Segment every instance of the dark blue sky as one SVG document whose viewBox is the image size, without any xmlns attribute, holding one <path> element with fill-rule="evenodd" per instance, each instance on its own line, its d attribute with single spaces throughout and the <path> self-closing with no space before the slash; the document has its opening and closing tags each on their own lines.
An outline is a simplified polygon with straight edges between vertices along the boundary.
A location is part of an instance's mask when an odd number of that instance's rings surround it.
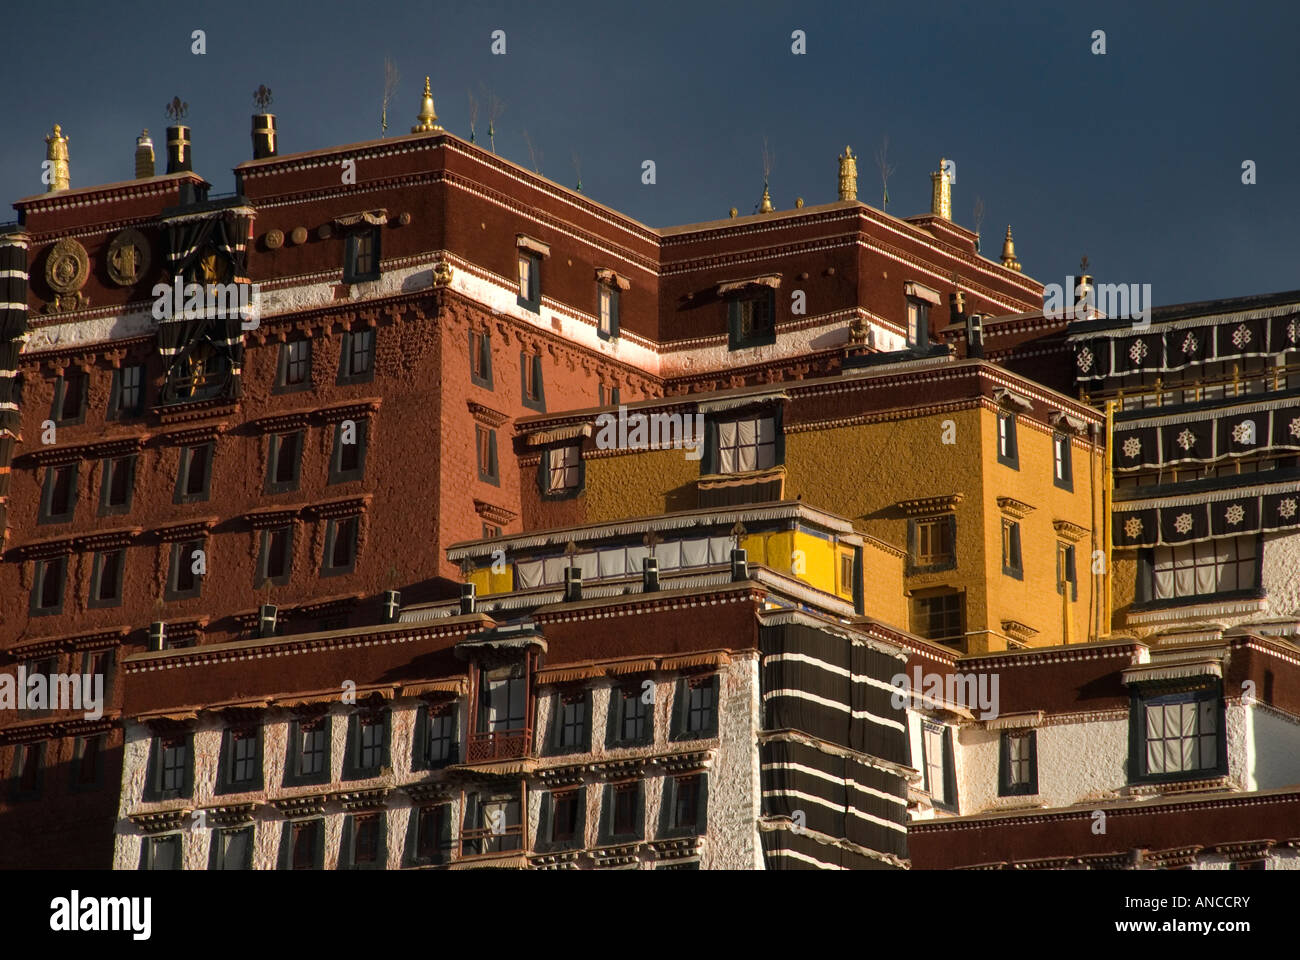
<svg viewBox="0 0 1300 960">
<path fill-rule="evenodd" d="M 506 105 L 497 127 L 497 152 L 531 167 L 526 130 L 545 175 L 572 186 L 576 152 L 586 194 L 656 227 L 752 212 L 761 193 L 763 138 L 774 158 L 770 187 L 778 209 L 836 199 L 836 157 L 847 142 L 859 155 L 859 198 L 881 204 L 874 154 L 886 134 L 890 143 L 890 212 L 904 217 L 929 211 L 930 173 L 943 155 L 957 162 L 953 219 L 972 228 L 975 197 L 983 197 L 983 251 L 996 257 L 1006 223 L 1013 224 L 1023 269 L 1043 282 L 1063 283 L 1085 253 L 1098 280 L 1151 284 L 1155 304 L 1300 288 L 1300 232 L 1299 3 L 998 3 L 687 3 L 325 2 L 119 3 L 26 4 L 5 7 L 7 49 L 0 72 L 8 97 L 0 140 L 0 181 L 6 204 L 39 191 L 43 138 L 55 121 L 70 135 L 73 187 L 130 178 L 135 135 L 147 125 L 162 153 L 165 103 L 176 94 L 189 103 L 197 169 L 221 192 L 233 190 L 232 165 L 250 157 L 251 92 L 262 82 L 273 88 L 284 153 L 378 137 L 383 58 L 391 55 L 402 74 L 389 132 L 405 133 L 414 121 L 425 73 L 431 76 L 441 124 L 468 136 L 467 91 L 491 91 Z M 490 33 L 506 30 L 507 55 L 490 54 Z M 207 55 L 191 54 L 192 30 L 206 30 Z M 791 55 L 794 29 L 807 31 L 807 55 Z M 1257 163 L 1257 185 L 1241 184 L 1242 161 Z M 1106 30 L 1106 55 L 1090 53 L 1094 29 Z M 657 184 L 640 183 L 645 159 L 657 164 Z"/>
</svg>

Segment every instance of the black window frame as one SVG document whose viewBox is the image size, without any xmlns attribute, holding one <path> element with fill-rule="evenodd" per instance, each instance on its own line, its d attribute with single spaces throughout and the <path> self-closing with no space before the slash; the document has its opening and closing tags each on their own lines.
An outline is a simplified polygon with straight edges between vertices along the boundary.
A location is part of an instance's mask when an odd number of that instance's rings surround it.
<svg viewBox="0 0 1300 960">
<path fill-rule="evenodd" d="M 108 408 L 106 415 L 106 420 L 114 421 L 138 417 L 143 415 L 146 405 L 146 381 L 147 369 L 144 364 L 130 364 L 117 367 L 113 371 Z M 139 380 L 133 388 L 128 388 L 124 382 L 128 371 L 137 371 Z M 137 391 L 134 403 L 129 405 L 124 401 L 124 395 L 128 389 L 134 389 Z"/>
<path fill-rule="evenodd" d="M 348 716 L 347 736 L 342 779 L 346 781 L 369 779 L 382 775 L 382 771 L 391 767 L 390 751 L 392 726 L 391 710 L 385 707 L 375 710 L 355 711 Z M 366 731 L 379 729 L 377 743 L 366 744 Z M 367 757 L 374 762 L 366 764 Z"/>
<path fill-rule="evenodd" d="M 542 792 L 537 835 L 533 845 L 536 852 L 553 852 L 583 849 L 586 845 L 586 787 L 580 784 Z M 567 819 L 567 831 L 557 832 L 556 828 L 563 823 L 562 818 Z"/>
<path fill-rule="evenodd" d="M 675 838 L 704 835 L 707 830 L 708 776 L 703 770 L 693 772 L 665 775 L 660 815 L 659 838 Z M 693 791 L 694 819 L 690 822 L 683 822 L 679 815 L 679 801 L 682 797 L 683 782 L 692 782 L 688 789 Z"/>
<path fill-rule="evenodd" d="M 314 352 L 312 339 L 301 337 L 282 342 L 278 353 L 276 377 L 272 392 L 277 395 L 311 390 L 313 386 Z M 300 367 L 303 376 L 302 380 L 290 382 L 291 367 Z M 293 358 L 294 349 L 300 349 L 305 352 L 305 357 Z"/>
<path fill-rule="evenodd" d="M 592 743 L 592 693 L 590 689 L 574 690 L 556 690 L 552 699 L 551 724 L 547 751 L 549 755 L 560 755 L 590 752 Z"/>
<path fill-rule="evenodd" d="M 284 821 L 281 836 L 277 868 L 281 870 L 309 869 L 319 870 L 324 868 L 325 820 L 322 816 Z M 296 838 L 299 830 L 312 832 L 304 836 L 304 842 L 310 844 L 310 863 L 300 866 L 298 862 Z"/>
<path fill-rule="evenodd" d="M 368 450 L 369 418 L 351 418 L 336 422 L 334 432 L 327 485 L 364 480 L 366 457 Z M 343 466 L 343 451 L 348 446 L 356 448 L 357 461 L 355 466 L 345 470 Z M 342 443 L 344 424 L 350 420 L 354 425 L 354 441 L 351 445 Z"/>
<path fill-rule="evenodd" d="M 174 502 L 180 504 L 207 501 L 210 496 L 211 478 L 215 454 L 215 441 L 208 441 L 203 443 L 185 445 L 180 448 L 179 462 Z M 190 485 L 189 480 L 193 467 L 193 452 L 201 447 L 206 449 L 203 465 L 203 479 L 201 491 L 193 493 L 187 492 Z"/>
<path fill-rule="evenodd" d="M 924 788 L 930 795 L 933 806 L 940 810 L 956 813 L 959 809 L 953 740 L 953 728 L 946 724 L 935 724 L 927 720 L 922 720 L 922 767 Z M 929 768 L 925 734 L 925 724 L 943 728 L 940 763 L 943 777 L 944 800 L 940 801 L 936 798 L 929 780 Z"/>
<path fill-rule="evenodd" d="M 123 590 L 124 572 L 127 550 L 124 546 L 94 552 L 92 562 L 92 571 L 88 599 L 88 608 L 106 608 L 120 606 L 123 600 Z M 117 555 L 117 567 L 113 577 L 111 596 L 105 597 L 101 596 L 104 583 L 104 567 L 110 555 Z"/>
<path fill-rule="evenodd" d="M 99 513 L 101 516 L 126 514 L 130 512 L 133 501 L 135 477 L 138 460 L 138 454 L 128 454 L 122 456 L 106 457 L 101 460 Z M 119 475 L 119 471 L 125 471 L 125 500 L 121 503 L 113 503 L 111 500 L 114 482 Z"/>
<path fill-rule="evenodd" d="M 345 242 L 345 250 L 342 283 L 353 284 L 378 280 L 381 275 L 381 261 L 382 235 L 379 226 L 372 226 L 367 228 L 354 229 L 348 232 Z M 370 250 L 372 261 L 368 269 L 362 270 L 359 265 L 362 242 L 365 238 L 371 241 Z"/>
<path fill-rule="evenodd" d="M 74 461 L 66 464 L 51 464 L 45 468 L 45 472 L 38 523 L 43 524 L 58 524 L 70 522 L 74 520 L 79 498 L 78 484 L 80 471 L 80 461 Z M 53 512 L 55 492 L 59 485 L 59 477 L 67 476 L 67 501 L 65 510 L 58 513 Z"/>
<path fill-rule="evenodd" d="M 487 330 L 480 331 L 471 329 L 469 333 L 470 373 L 471 384 L 490 390 L 494 390 L 491 338 L 490 334 Z M 482 361 L 484 372 L 480 374 L 475 372 L 476 358 Z"/>
<path fill-rule="evenodd" d="M 453 807 L 450 802 L 444 801 L 412 805 L 408 821 L 405 856 L 403 865 L 409 867 L 439 865 L 450 862 L 453 856 L 453 846 L 451 832 Z"/>
<path fill-rule="evenodd" d="M 605 341 L 610 341 L 618 339 L 620 335 L 620 288 L 615 284 L 598 282 L 597 301 L 596 313 L 598 338 Z M 602 329 L 602 301 L 607 294 L 609 298 L 610 310 L 609 331 Z"/>
<path fill-rule="evenodd" d="M 955 513 L 948 513 L 940 516 L 929 516 L 909 519 L 907 523 L 908 550 L 906 575 L 940 572 L 955 569 L 957 565 L 957 534 Z M 933 563 L 921 563 L 921 527 L 933 524 L 940 525 L 946 528 L 950 546 L 946 558 Z"/>
<path fill-rule="evenodd" d="M 140 863 L 139 869 L 143 871 L 162 870 L 179 870 L 183 869 L 184 842 L 182 833 L 170 833 L 156 836 L 148 835 L 142 838 Z M 163 844 L 175 845 L 175 867 L 160 867 L 156 865 L 157 853 L 157 847 Z"/>
<path fill-rule="evenodd" d="M 1161 783 L 1208 779 L 1225 776 L 1229 773 L 1226 728 L 1226 706 L 1221 679 L 1213 678 L 1199 681 L 1159 682 L 1132 685 L 1130 696 L 1129 752 L 1128 765 L 1129 782 L 1134 784 Z M 1199 767 L 1189 770 L 1155 774 L 1149 773 L 1147 764 L 1146 707 L 1158 702 L 1191 702 L 1197 704 L 1197 716 L 1200 717 L 1200 703 L 1214 703 L 1216 764 L 1212 767 Z M 1198 729 L 1197 737 L 1207 736 Z"/>
<path fill-rule="evenodd" d="M 675 741 L 708 739 L 718 736 L 718 724 L 720 708 L 720 676 L 716 673 L 704 675 L 680 677 L 676 684 L 670 740 Z M 711 693 L 697 695 L 692 691 L 708 689 Z M 703 726 L 696 725 L 702 718 Z M 704 700 L 710 701 L 706 706 Z"/>
<path fill-rule="evenodd" d="M 201 597 L 204 574 L 193 574 L 194 553 L 201 550 L 205 552 L 205 570 L 206 568 L 207 540 L 187 540 L 172 542 L 164 600 L 169 601 Z M 194 585 L 182 590 L 180 583 L 180 575 L 183 568 L 188 562 Z"/>
<path fill-rule="evenodd" d="M 479 481 L 500 486 L 500 470 L 497 449 L 497 429 L 480 424 L 475 424 L 475 433 L 476 461 Z M 488 463 L 485 470 L 484 457 L 484 439 L 488 440 L 486 446 Z"/>
<path fill-rule="evenodd" d="M 302 462 L 307 431 L 300 429 L 269 434 L 267 442 L 267 459 L 265 493 L 269 495 L 297 491 L 300 484 Z M 294 438 L 295 450 L 292 459 L 292 476 L 288 479 L 279 479 L 282 454 L 285 448 L 284 444 L 287 438 Z"/>
<path fill-rule="evenodd" d="M 332 766 L 331 717 L 327 712 L 317 716 L 294 717 L 290 723 L 284 772 L 282 782 L 284 787 L 290 787 L 329 784 L 332 779 Z M 321 769 L 314 772 L 302 772 L 303 761 L 307 756 L 320 756 Z M 319 739 L 321 750 L 304 751 L 304 733 L 313 733 L 313 739 Z"/>
<path fill-rule="evenodd" d="M 573 499 L 581 495 L 585 490 L 585 460 L 581 443 L 561 443 L 543 449 L 540 454 L 537 480 L 540 498 L 545 501 L 559 501 Z M 562 468 L 566 471 L 574 470 L 576 474 L 576 482 L 570 486 L 552 489 L 550 485 L 553 474 L 551 461 L 553 455 L 566 450 L 576 450 L 576 465 Z"/>
<path fill-rule="evenodd" d="M 646 703 L 643 698 L 646 688 L 640 683 L 611 687 L 608 714 L 606 745 L 610 748 L 619 748 L 645 746 L 654 743 L 654 702 Z M 629 720 L 640 723 L 640 733 L 630 738 L 626 736 Z M 631 717 L 627 709 L 629 699 L 638 707 L 639 716 Z"/>
<path fill-rule="evenodd" d="M 1057 565 L 1056 582 L 1056 592 L 1060 595 L 1064 595 L 1063 584 L 1068 582 L 1071 587 L 1071 601 L 1078 601 L 1077 553 L 1075 545 L 1061 541 L 1057 541 L 1056 558 Z M 1065 569 L 1062 571 L 1062 560 L 1063 556 Z"/>
<path fill-rule="evenodd" d="M 345 575 L 354 572 L 357 562 L 360 542 L 361 514 L 352 514 L 347 516 L 328 519 L 320 577 Z M 350 558 L 345 565 L 334 565 L 335 551 L 340 532 L 345 524 L 350 524 L 351 538 Z"/>
<path fill-rule="evenodd" d="M 645 838 L 645 781 L 641 779 L 604 784 L 598 833 L 599 842 L 603 845 L 638 842 Z M 618 820 L 617 798 L 625 792 L 632 795 L 630 802 L 632 823 L 628 829 L 620 831 Z"/>
<path fill-rule="evenodd" d="M 339 870 L 387 870 L 387 811 L 380 809 L 361 811 L 346 815 L 343 824 L 338 865 Z M 373 859 L 358 860 L 363 834 L 373 832 Z"/>
<path fill-rule="evenodd" d="M 1024 579 L 1023 555 L 1020 524 L 1017 520 L 1007 517 L 1001 517 L 1001 533 L 1002 574 L 1020 580 Z"/>
<path fill-rule="evenodd" d="M 1018 448 L 1017 415 L 1013 412 L 1000 410 L 997 414 L 998 420 L 997 432 L 995 439 L 997 458 L 997 462 L 1019 471 Z M 1002 423 L 1006 423 L 1007 453 L 1003 454 L 1002 443 Z"/>
<path fill-rule="evenodd" d="M 193 730 L 176 732 L 153 732 L 151 736 L 146 780 L 141 796 L 142 802 L 155 802 L 178 799 L 190 799 L 193 795 L 194 761 Z M 166 786 L 168 770 L 176 769 L 172 764 L 165 767 L 166 751 L 173 748 L 171 743 L 178 743 L 184 751 L 180 765 L 180 783 L 175 786 Z"/>
<path fill-rule="evenodd" d="M 44 782 L 46 745 L 51 741 L 41 740 L 15 744 L 10 775 L 10 782 L 6 800 L 13 801 L 39 799 L 43 790 Z M 25 773 L 30 763 L 33 771 L 31 786 L 25 785 Z"/>
<path fill-rule="evenodd" d="M 107 735 L 101 733 L 78 736 L 74 742 L 70 774 L 69 789 L 72 793 L 97 791 L 103 784 L 104 763 L 103 759 Z M 105 690 L 105 708 L 107 709 L 108 699 L 106 683 Z M 89 766 L 89 778 L 84 777 Z"/>
<path fill-rule="evenodd" d="M 90 389 L 90 376 L 87 371 L 79 370 L 70 375 L 66 372 L 60 374 L 56 380 L 50 418 L 58 426 L 67 426 L 83 424 L 86 418 Z M 78 384 L 79 396 L 78 408 L 70 416 L 66 415 L 68 385 L 72 380 Z"/>
<path fill-rule="evenodd" d="M 376 327 L 365 326 L 354 330 L 345 331 L 341 344 L 339 369 L 336 381 L 338 385 L 347 385 L 373 382 L 374 378 L 377 337 Z M 366 368 L 358 372 L 354 365 L 358 357 L 365 357 Z M 368 339 L 368 349 L 357 351 L 358 339 L 364 342 Z"/>
<path fill-rule="evenodd" d="M 999 773 L 998 796 L 1032 796 L 1038 794 L 1038 766 L 1035 728 L 1026 730 L 1003 730 L 999 740 Z M 1027 773 L 1024 782 L 1013 782 L 1012 741 L 1023 740 L 1027 742 L 1027 756 L 1018 761 L 1025 764 Z"/>
<path fill-rule="evenodd" d="M 253 851 L 255 836 L 253 824 L 245 826 L 215 829 L 211 833 L 208 870 L 251 870 L 253 863 Z M 225 846 L 225 840 L 239 835 L 247 835 L 243 855 L 236 864 L 229 861 L 229 852 Z"/>
<path fill-rule="evenodd" d="M 905 341 L 908 349 L 927 349 L 930 343 L 929 316 L 931 305 L 929 301 L 913 296 L 905 296 L 907 311 Z M 914 331 L 912 319 L 912 310 L 915 306 L 917 320 Z"/>
<path fill-rule="evenodd" d="M 251 723 L 246 725 L 227 726 L 222 731 L 216 784 L 214 790 L 216 795 L 261 791 L 265 781 L 263 755 L 263 730 L 261 724 Z M 251 774 L 245 779 L 235 779 L 241 762 L 247 764 Z M 238 745 L 251 743 L 252 757 L 240 757 L 241 751 Z"/>
<path fill-rule="evenodd" d="M 291 581 L 293 568 L 295 537 L 295 524 L 290 523 L 272 527 L 264 528 L 260 533 L 256 586 L 260 588 L 269 584 L 279 586 L 287 585 Z M 274 537 L 282 532 L 285 536 L 284 557 L 284 571 L 276 576 L 270 576 L 271 545 Z"/>
<path fill-rule="evenodd" d="M 458 705 L 455 701 L 447 703 L 422 703 L 417 707 L 412 742 L 412 771 L 438 770 L 459 762 L 460 754 Z M 444 750 L 434 751 L 435 743 L 444 746 Z"/>
<path fill-rule="evenodd" d="M 541 299 L 540 287 L 542 255 L 518 246 L 517 251 L 515 284 L 517 305 L 534 313 L 540 313 Z M 526 259 L 530 261 L 528 297 L 521 295 L 518 291 L 518 266 L 521 259 Z"/>
<path fill-rule="evenodd" d="M 541 353 L 532 353 L 521 349 L 520 354 L 521 388 L 521 401 L 523 406 L 538 412 L 546 412 L 546 405 L 543 358 Z M 530 368 L 532 372 L 531 380 L 536 389 L 534 397 L 529 391 L 529 372 Z"/>
<path fill-rule="evenodd" d="M 728 350 L 732 351 L 775 344 L 777 319 L 776 314 L 776 290 L 765 286 L 759 291 L 751 291 L 727 298 L 728 332 Z M 743 315 L 745 304 L 756 304 L 761 301 L 765 302 L 768 313 L 768 325 L 766 329 L 746 335 L 743 331 L 744 320 Z"/>
<path fill-rule="evenodd" d="M 1072 456 L 1072 447 L 1070 435 L 1062 432 L 1054 432 L 1052 436 L 1053 448 L 1052 469 L 1054 486 L 1073 493 Z M 1063 476 L 1057 478 L 1057 452 L 1059 448 L 1061 468 Z"/>
<path fill-rule="evenodd" d="M 944 589 L 936 592 L 912 597 L 912 632 L 923 638 L 933 642 L 950 643 L 964 640 L 966 623 L 965 593 L 960 590 Z M 937 615 L 945 623 L 950 622 L 954 613 L 959 633 L 931 636 L 931 628 Z M 929 604 L 942 601 L 946 604 L 951 600 L 951 610 L 931 610 Z M 922 616 L 926 619 L 925 624 L 920 623 Z"/>
<path fill-rule="evenodd" d="M 30 596 L 29 609 L 30 617 L 62 615 L 67 598 L 68 555 L 62 554 L 56 556 L 44 558 L 35 561 L 33 582 Z M 58 599 L 57 603 L 47 606 L 42 603 L 44 591 L 43 589 L 47 572 L 57 566 Z"/>
</svg>

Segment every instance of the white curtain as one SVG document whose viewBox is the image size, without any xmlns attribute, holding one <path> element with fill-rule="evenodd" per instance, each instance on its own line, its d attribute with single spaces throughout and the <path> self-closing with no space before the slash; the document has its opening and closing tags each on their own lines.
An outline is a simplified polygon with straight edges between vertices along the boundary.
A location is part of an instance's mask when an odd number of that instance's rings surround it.
<svg viewBox="0 0 1300 960">
<path fill-rule="evenodd" d="M 543 582 L 543 564 L 541 560 L 522 561 L 515 564 L 516 574 L 518 581 L 519 589 L 525 589 L 539 587 Z"/>
<path fill-rule="evenodd" d="M 629 572 L 627 565 L 627 548 L 615 548 L 613 549 L 602 549 L 599 554 L 599 577 L 617 577 Z"/>
<path fill-rule="evenodd" d="M 710 564 L 725 563 L 730 561 L 730 552 L 733 542 L 730 536 L 716 536 L 709 538 L 709 560 Z"/>
<path fill-rule="evenodd" d="M 681 566 L 686 567 L 697 567 L 707 565 L 709 557 L 709 544 L 707 538 L 694 538 L 681 541 Z"/>
</svg>

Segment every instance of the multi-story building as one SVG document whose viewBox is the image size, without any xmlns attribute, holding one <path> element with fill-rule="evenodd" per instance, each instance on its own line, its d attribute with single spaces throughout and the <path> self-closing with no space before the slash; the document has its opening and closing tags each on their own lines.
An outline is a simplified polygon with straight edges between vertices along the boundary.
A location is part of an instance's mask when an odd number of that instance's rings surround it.
<svg viewBox="0 0 1300 960">
<path fill-rule="evenodd" d="M 109 862 L 121 762 L 121 662 L 134 653 L 363 627 L 390 619 L 397 607 L 455 594 L 458 572 L 444 552 L 449 543 L 522 530 L 522 500 L 508 424 L 523 415 L 837 374 L 850 344 L 856 353 L 926 347 L 943 322 L 935 308 L 958 294 L 973 311 L 1032 310 L 1042 288 L 1019 271 L 977 255 L 974 234 L 948 220 L 947 177 L 939 176 L 933 213 L 903 221 L 856 201 L 856 158 L 846 149 L 833 202 L 662 230 L 648 227 L 441 129 L 428 91 L 411 135 L 291 155 L 279 154 L 273 116 L 257 115 L 253 159 L 235 168 L 235 195 L 217 198 L 196 171 L 188 127 L 176 119 L 167 132 L 166 173 L 156 174 L 148 133 L 136 141 L 135 180 L 71 189 L 68 140 L 58 128 L 47 141 L 51 189 L 15 203 L 20 220 L 0 231 L 3 391 L 4 546 L 0 598 L 6 673 L 103 674 L 107 693 L 101 717 L 43 706 L 2 718 L 0 764 L 13 775 L 0 807 L 0 859 L 27 865 L 34 822 L 59 823 L 58 837 L 44 848 L 52 863 L 95 866 Z"/>
</svg>

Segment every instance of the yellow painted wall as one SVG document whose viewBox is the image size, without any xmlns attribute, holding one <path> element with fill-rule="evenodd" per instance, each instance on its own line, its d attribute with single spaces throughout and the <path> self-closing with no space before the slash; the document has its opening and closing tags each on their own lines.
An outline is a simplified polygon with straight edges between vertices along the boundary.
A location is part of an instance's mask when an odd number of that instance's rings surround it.
<svg viewBox="0 0 1300 960">
<path fill-rule="evenodd" d="M 908 629 L 909 618 L 907 601 L 903 591 L 904 558 L 867 541 L 863 548 L 864 610 L 865 615 L 904 629 Z"/>
</svg>

